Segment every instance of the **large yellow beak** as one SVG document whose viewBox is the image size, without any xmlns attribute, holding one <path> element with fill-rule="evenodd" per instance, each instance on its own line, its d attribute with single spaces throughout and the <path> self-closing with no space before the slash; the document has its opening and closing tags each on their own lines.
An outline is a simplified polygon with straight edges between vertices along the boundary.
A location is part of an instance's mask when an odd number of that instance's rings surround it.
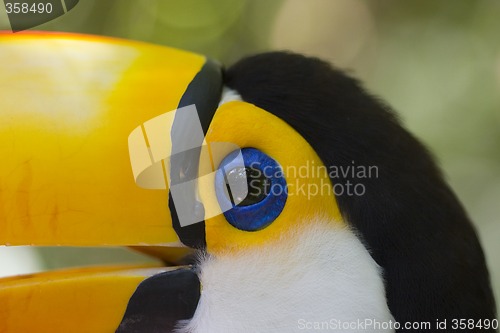
<svg viewBox="0 0 500 333">
<path fill-rule="evenodd" d="M 164 189 L 152 190 L 138 187 L 131 164 L 129 136 L 149 120 L 177 108 L 189 84 L 206 63 L 206 57 L 174 49 L 142 43 L 106 38 L 61 34 L 17 33 L 0 33 L 0 245 L 70 245 L 74 246 L 113 245 L 128 246 L 175 245 L 180 243 L 173 229 L 168 204 L 168 191 Z M 148 144 L 146 135 L 144 140 L 146 168 L 155 161 L 147 159 Z"/>
<path fill-rule="evenodd" d="M 204 242 L 204 223 L 183 227 L 178 217 L 184 213 L 171 204 L 173 195 L 168 189 L 196 176 L 199 150 L 183 152 L 185 144 L 195 148 L 201 145 L 220 98 L 222 83 L 221 67 L 202 56 L 170 48 L 115 39 L 65 34 L 0 33 L 0 245 L 133 246 L 167 261 L 175 261 L 188 252 L 181 245 L 175 229 L 185 243 Z M 196 271 L 188 267 L 104 267 L 70 270 L 0 279 L 0 332 L 129 332 L 172 331 L 178 320 L 191 319 L 196 308 L 201 290 Z M 193 188 L 184 186 L 179 201 L 196 204 Z M 191 114 L 183 107 L 193 105 L 198 128 L 185 118 Z M 191 214 L 202 216 L 188 205 L 181 205 Z M 193 131 L 200 135 L 193 141 Z"/>
</svg>

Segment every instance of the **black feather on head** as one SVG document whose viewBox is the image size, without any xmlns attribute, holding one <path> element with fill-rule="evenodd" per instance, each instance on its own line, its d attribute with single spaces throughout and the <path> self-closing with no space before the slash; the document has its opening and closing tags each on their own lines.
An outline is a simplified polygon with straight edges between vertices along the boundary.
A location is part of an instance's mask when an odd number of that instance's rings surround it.
<svg viewBox="0 0 500 333">
<path fill-rule="evenodd" d="M 359 82 L 322 60 L 284 52 L 272 52 L 249 57 L 238 62 L 225 72 L 225 85 L 237 91 L 244 100 L 266 110 L 284 120 L 305 138 L 315 150 L 326 166 L 340 169 L 355 165 L 368 167 L 375 166 L 378 171 L 377 177 L 356 179 L 349 173 L 331 179 L 334 184 L 341 184 L 345 187 L 361 182 L 366 190 L 363 195 L 337 195 L 338 204 L 345 220 L 358 231 L 376 262 L 383 268 L 389 307 L 396 320 L 402 322 L 448 320 L 449 326 L 452 319 L 492 319 L 496 317 L 495 304 L 483 253 L 474 229 L 462 206 L 447 184 L 428 150 L 402 127 L 396 116 L 388 106 L 364 90 Z"/>
</svg>

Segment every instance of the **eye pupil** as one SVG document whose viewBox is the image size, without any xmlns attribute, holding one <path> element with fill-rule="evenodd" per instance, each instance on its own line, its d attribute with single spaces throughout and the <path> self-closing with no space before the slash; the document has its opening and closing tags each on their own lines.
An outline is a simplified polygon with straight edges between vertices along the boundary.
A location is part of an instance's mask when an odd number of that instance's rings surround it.
<svg viewBox="0 0 500 333">
<path fill-rule="evenodd" d="M 226 184 L 225 188 L 227 197 L 231 200 L 232 203 L 237 202 L 236 206 L 249 206 L 260 202 L 266 198 L 269 193 L 271 186 L 271 180 L 265 176 L 261 170 L 250 167 L 241 168 L 243 167 L 237 167 L 226 173 Z M 246 181 L 248 192 L 244 198 L 233 191 L 231 191 L 229 184 L 235 184 L 244 179 L 246 179 Z"/>
</svg>

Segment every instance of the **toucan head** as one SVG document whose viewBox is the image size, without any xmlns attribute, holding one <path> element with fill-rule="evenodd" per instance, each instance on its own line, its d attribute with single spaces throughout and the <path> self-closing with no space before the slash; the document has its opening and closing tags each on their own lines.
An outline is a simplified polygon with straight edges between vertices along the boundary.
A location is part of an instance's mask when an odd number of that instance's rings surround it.
<svg viewBox="0 0 500 333">
<path fill-rule="evenodd" d="M 10 65 L 2 67 L 2 156 L 6 157 L 3 162 L 1 243 L 12 245 L 55 245 L 186 246 L 211 252 L 232 251 L 282 237 L 292 220 L 307 220 L 319 214 L 342 221 L 333 194 L 302 193 L 301 188 L 330 182 L 320 159 L 308 142 L 285 121 L 256 105 L 243 101 L 239 93 L 224 85 L 224 71 L 221 65 L 202 56 L 170 48 L 113 39 L 59 34 L 3 34 L 1 38 L 3 63 Z M 299 167 L 318 166 L 318 175 L 298 174 Z M 300 191 L 290 191 L 296 185 Z"/>
<path fill-rule="evenodd" d="M 385 309 L 388 302 L 393 314 L 398 315 L 397 293 L 389 292 L 386 301 L 380 264 L 389 284 L 406 274 L 399 269 L 419 262 L 407 249 L 421 248 L 425 258 L 438 253 L 428 264 L 461 270 L 465 280 L 481 277 L 477 293 L 486 295 L 486 308 L 493 303 L 481 248 L 466 251 L 451 240 L 445 245 L 477 260 L 476 271 L 446 263 L 438 249 L 444 243 L 424 237 L 432 227 L 442 231 L 458 219 L 460 235 L 478 243 L 463 210 L 445 184 L 426 150 L 400 126 L 397 120 L 384 104 L 364 92 L 356 81 L 319 60 L 281 52 L 252 56 L 227 69 L 207 57 L 171 48 L 109 38 L 67 34 L 3 33 L 0 38 L 0 244 L 47 246 L 128 246 L 153 255 L 169 263 L 180 263 L 189 252 L 222 259 L 242 257 L 260 249 L 300 241 L 301 235 L 321 222 L 334 232 L 349 230 L 365 248 L 362 255 L 377 283 L 378 309 Z M 68 270 L 0 280 L 0 303 L 9 305 L 0 315 L 0 332 L 131 332 L 168 331 L 195 314 L 204 287 L 199 265 L 176 267 L 109 267 Z M 355 163 L 366 168 L 377 167 L 376 174 L 362 176 L 350 169 Z M 354 187 L 358 178 L 363 178 L 364 186 L 357 194 Z M 415 293 L 421 292 L 418 276 Z M 445 219 L 438 227 L 433 221 Z M 436 204 L 446 208 L 436 210 Z"/>
</svg>

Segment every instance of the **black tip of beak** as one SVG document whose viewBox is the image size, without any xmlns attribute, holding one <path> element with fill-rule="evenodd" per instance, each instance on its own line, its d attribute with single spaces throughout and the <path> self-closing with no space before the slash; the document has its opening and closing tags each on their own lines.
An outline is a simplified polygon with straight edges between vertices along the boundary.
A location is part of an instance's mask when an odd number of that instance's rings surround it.
<svg viewBox="0 0 500 333">
<path fill-rule="evenodd" d="M 160 332 L 164 333 L 171 332 L 175 329 L 178 321 L 192 318 L 196 310 L 201 292 L 200 282 L 196 273 L 192 268 L 182 268 L 155 275 L 143 281 L 138 287 L 129 301 L 125 314 L 116 332 L 117 333 Z"/>
</svg>

